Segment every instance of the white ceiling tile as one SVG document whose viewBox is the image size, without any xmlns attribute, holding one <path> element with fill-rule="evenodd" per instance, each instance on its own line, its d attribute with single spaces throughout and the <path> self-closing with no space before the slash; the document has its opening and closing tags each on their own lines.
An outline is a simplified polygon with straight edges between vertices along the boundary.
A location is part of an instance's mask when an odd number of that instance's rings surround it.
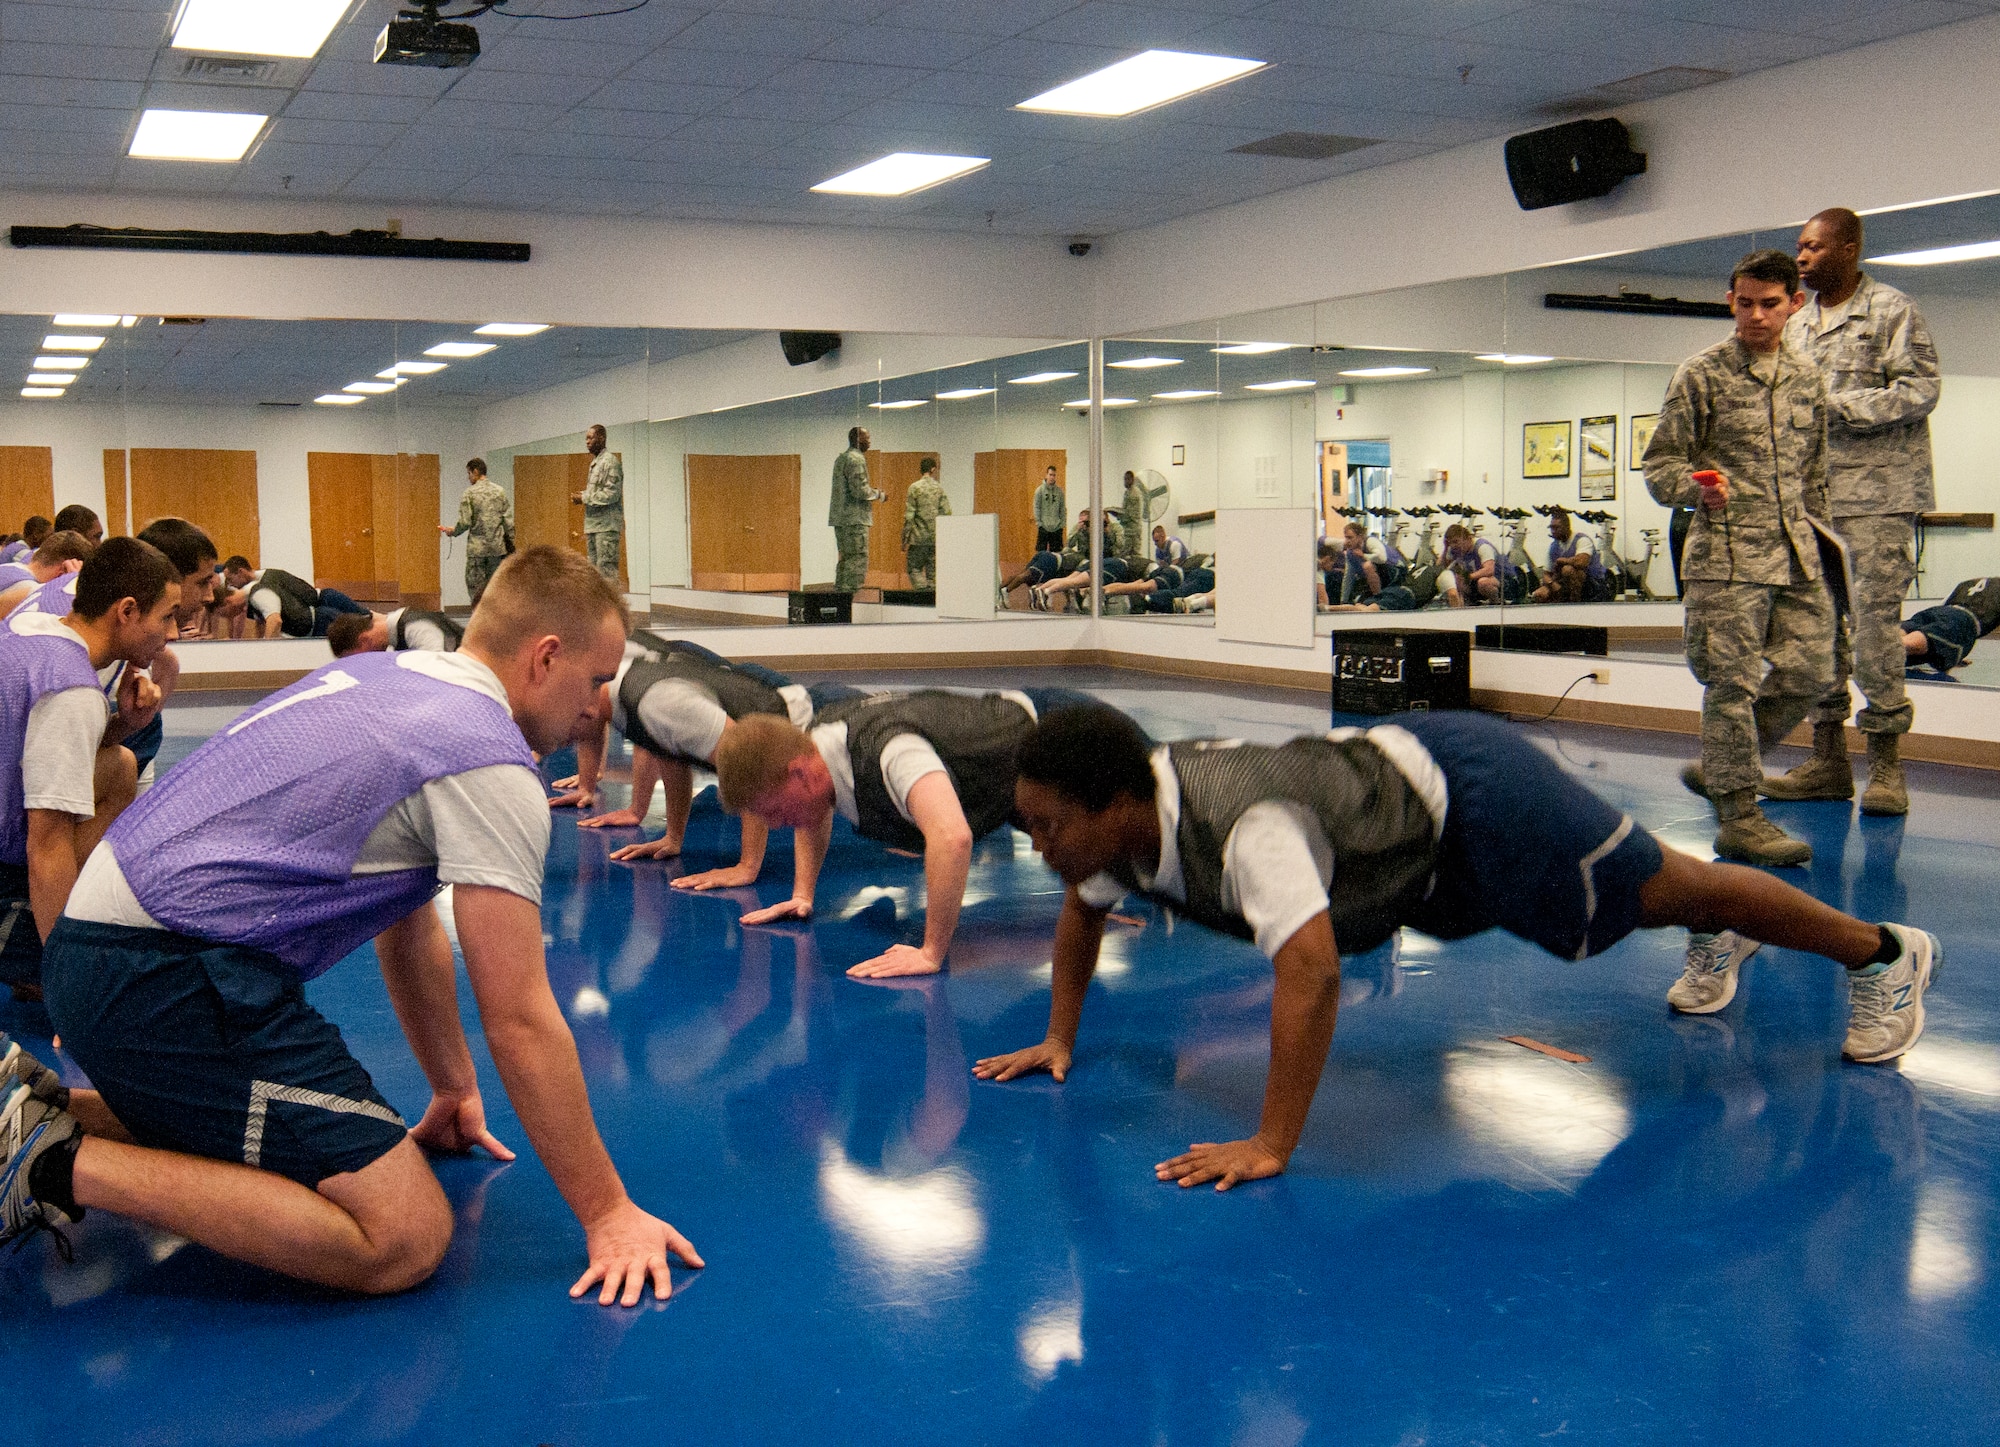
<svg viewBox="0 0 2000 1447">
<path fill-rule="evenodd" d="M 935 70 L 965 59 L 991 43 L 982 37 L 931 27 L 875 25 L 855 27 L 840 39 L 817 52 L 817 59 L 890 65 Z"/>
<path fill-rule="evenodd" d="M 681 83 L 656 83 L 622 77 L 608 83 L 592 93 L 583 105 L 592 108 L 671 112 L 692 115 L 706 112 L 741 92 L 740 88 L 728 85 L 708 85 Z"/>
<path fill-rule="evenodd" d="M 838 40 L 847 28 L 839 23 L 811 18 L 712 11 L 674 36 L 673 48 L 776 55 L 801 56 L 810 54 Z"/>
</svg>

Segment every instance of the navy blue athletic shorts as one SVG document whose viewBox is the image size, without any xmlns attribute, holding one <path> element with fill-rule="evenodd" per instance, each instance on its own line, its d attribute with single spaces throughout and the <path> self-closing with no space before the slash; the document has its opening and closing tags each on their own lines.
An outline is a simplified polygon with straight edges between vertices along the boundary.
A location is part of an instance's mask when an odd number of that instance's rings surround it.
<svg viewBox="0 0 2000 1447">
<path fill-rule="evenodd" d="M 806 685 L 806 690 L 816 715 L 833 704 L 866 696 L 865 691 L 852 685 L 838 682 L 819 682 Z"/>
<path fill-rule="evenodd" d="M 1641 925 L 1640 888 L 1664 867 L 1662 849 L 1650 834 L 1569 776 L 1511 725 L 1487 715 L 1455 711 L 1398 715 L 1394 723 L 1412 733 L 1428 750 L 1445 777 L 1448 805 L 1431 894 L 1404 923 L 1441 939 L 1457 939 L 1492 928 L 1503 929 L 1563 958 L 1578 959 L 1602 952 Z"/>
<path fill-rule="evenodd" d="M 164 724 L 162 715 L 156 714 L 155 718 L 143 728 L 134 732 L 123 740 L 123 745 L 134 754 L 138 773 L 142 775 L 160 751 L 164 738 Z"/>
<path fill-rule="evenodd" d="M 25 866 L 0 864 L 0 983 L 10 986 L 36 986 L 40 984 L 43 946 L 30 905 L 28 872 Z"/>
<path fill-rule="evenodd" d="M 337 1028 L 308 1003 L 298 978 L 268 953 L 247 947 L 216 944 L 173 933 L 63 918 L 47 942 L 43 973 L 46 1006 L 63 1045 L 140 1145 L 256 1166 L 313 1187 L 330 1176 L 361 1170 L 406 1138 L 406 1127 L 347 1049 Z"/>
<path fill-rule="evenodd" d="M 1098 702 L 1092 696 L 1077 690 L 1060 687 L 1034 687 L 1018 690 L 1034 704 L 1038 720 L 1046 718 L 1061 709 Z"/>
</svg>

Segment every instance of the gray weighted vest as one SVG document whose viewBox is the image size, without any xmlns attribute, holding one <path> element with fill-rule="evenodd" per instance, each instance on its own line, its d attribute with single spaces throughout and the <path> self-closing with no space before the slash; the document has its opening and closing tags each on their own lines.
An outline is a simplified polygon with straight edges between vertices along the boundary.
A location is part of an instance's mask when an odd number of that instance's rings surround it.
<svg viewBox="0 0 2000 1447">
<path fill-rule="evenodd" d="M 882 778 L 881 756 L 889 741 L 902 734 L 917 734 L 929 743 L 945 766 L 975 840 L 1009 821 L 1013 813 L 1018 750 L 1035 723 L 1021 705 L 996 695 L 973 697 L 936 691 L 919 692 L 877 695 L 832 704 L 818 714 L 815 724 L 846 723 L 860 834 L 891 846 L 917 850 L 925 844 L 921 832 L 898 813 Z"/>
<path fill-rule="evenodd" d="M 1362 737 L 1340 740 L 1306 737 L 1275 746 L 1194 741 L 1169 745 L 1169 756 L 1181 784 L 1180 816 L 1177 839 L 1186 897 L 1184 905 L 1156 894 L 1151 897 L 1202 924 L 1242 938 L 1253 937 L 1249 923 L 1222 907 L 1223 848 L 1238 818 L 1255 804 L 1283 800 L 1304 806 L 1319 822 L 1335 856 L 1329 908 L 1336 944 L 1344 954 L 1367 950 L 1386 941 L 1429 888 L 1436 850 L 1434 821 L 1422 798 L 1386 755 Z M 1128 873 L 1119 882 L 1140 893 L 1137 880 Z"/>
<path fill-rule="evenodd" d="M 312 636 L 315 627 L 318 590 L 306 580 L 280 569 L 267 568 L 252 586 L 253 593 L 258 587 L 269 587 L 280 599 L 281 631 L 286 635 L 296 637 Z"/>
<path fill-rule="evenodd" d="M 441 631 L 446 641 L 446 652 L 456 651 L 462 642 L 464 629 L 461 624 L 443 613 L 405 608 L 399 615 L 391 636 L 390 646 L 393 651 L 404 651 L 407 647 L 405 628 L 412 622 L 430 623 Z"/>
<path fill-rule="evenodd" d="M 651 652 L 631 663 L 619 688 L 619 699 L 624 720 L 622 731 L 629 742 L 663 757 L 702 765 L 709 760 L 695 757 L 676 741 L 655 739 L 641 719 L 638 706 L 648 691 L 661 682 L 680 680 L 694 684 L 711 693 L 732 721 L 756 714 L 771 714 L 787 719 L 790 713 L 783 697 L 766 683 L 742 674 L 725 661 L 719 661 L 686 646 L 642 631 L 634 638 Z"/>
</svg>

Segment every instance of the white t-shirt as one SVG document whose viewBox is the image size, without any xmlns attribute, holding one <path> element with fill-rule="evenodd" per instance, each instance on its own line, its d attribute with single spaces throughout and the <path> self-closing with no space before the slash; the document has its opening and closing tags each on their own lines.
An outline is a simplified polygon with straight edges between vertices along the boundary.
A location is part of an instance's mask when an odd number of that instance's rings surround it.
<svg viewBox="0 0 2000 1447">
<path fill-rule="evenodd" d="M 27 723 L 21 761 L 25 809 L 60 812 L 87 819 L 95 814 L 95 757 L 102 744 L 109 713 L 105 696 L 97 686 L 79 686 L 43 695 L 31 709 Z M 20 636 L 48 636 L 70 640 L 87 659 L 87 647 L 62 618 L 42 613 L 23 613 L 9 619 L 5 625 Z"/>
<path fill-rule="evenodd" d="M 535 772 L 523 766 L 501 763 L 434 779 L 393 807 L 366 839 L 351 873 L 360 875 L 436 865 L 441 883 L 491 886 L 540 904 L 550 825 L 546 795 Z M 100 843 L 85 864 L 64 912 L 74 918 L 141 928 L 160 928 L 137 901 L 108 845 Z M 411 652 L 396 655 L 399 666 L 484 694 L 507 706 L 505 690 L 488 666 L 466 653 Z"/>
<path fill-rule="evenodd" d="M 447 652 L 448 640 L 444 631 L 439 625 L 426 619 L 417 619 L 409 622 L 404 629 L 404 651 L 418 651 Z M 393 640 L 398 622 L 408 610 L 399 607 L 385 616 L 390 635 Z"/>
<path fill-rule="evenodd" d="M 260 569 L 251 574 L 247 607 L 251 615 L 260 621 L 282 612 L 282 604 L 280 596 L 274 588 L 258 586 L 265 571 Z"/>
<path fill-rule="evenodd" d="M 1328 910 L 1334 853 L 1318 820 L 1308 809 L 1291 801 L 1273 800 L 1255 804 L 1240 815 L 1223 845 L 1221 906 L 1250 925 L 1258 948 L 1270 959 L 1311 919 Z M 1142 887 L 1185 903 L 1186 887 L 1178 849 L 1180 788 L 1166 745 L 1151 754 L 1161 841 L 1159 867 L 1151 877 L 1135 870 Z M 1413 735 L 1392 725 L 1366 731 L 1343 728 L 1327 735 L 1336 740 L 1363 735 L 1383 751 L 1425 802 L 1437 831 L 1441 831 L 1447 807 L 1443 774 Z M 1124 887 L 1108 874 L 1098 874 L 1078 888 L 1083 902 L 1097 909 L 1113 908 L 1124 896 Z"/>
<path fill-rule="evenodd" d="M 678 755 L 712 761 L 729 719 L 712 690 L 691 680 L 669 677 L 649 687 L 638 703 L 639 722 L 648 735 Z M 628 641 L 626 655 L 611 684 L 612 725 L 622 731 L 628 722 L 620 691 L 627 672 L 637 658 L 654 656 L 653 651 Z M 789 683 L 777 689 L 793 725 L 805 730 L 813 719 L 813 705 L 805 687 Z"/>
</svg>

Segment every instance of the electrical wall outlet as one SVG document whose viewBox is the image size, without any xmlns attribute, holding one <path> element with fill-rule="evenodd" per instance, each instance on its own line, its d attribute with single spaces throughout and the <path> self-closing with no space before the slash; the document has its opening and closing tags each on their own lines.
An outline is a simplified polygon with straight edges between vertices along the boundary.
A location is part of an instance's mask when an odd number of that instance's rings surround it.
<svg viewBox="0 0 2000 1447">
<path fill-rule="evenodd" d="M 1600 685 L 1608 685 L 1610 678 L 1610 670 L 1606 667 L 1600 667 L 1592 670 L 1590 675 L 1593 682 Z"/>
</svg>

